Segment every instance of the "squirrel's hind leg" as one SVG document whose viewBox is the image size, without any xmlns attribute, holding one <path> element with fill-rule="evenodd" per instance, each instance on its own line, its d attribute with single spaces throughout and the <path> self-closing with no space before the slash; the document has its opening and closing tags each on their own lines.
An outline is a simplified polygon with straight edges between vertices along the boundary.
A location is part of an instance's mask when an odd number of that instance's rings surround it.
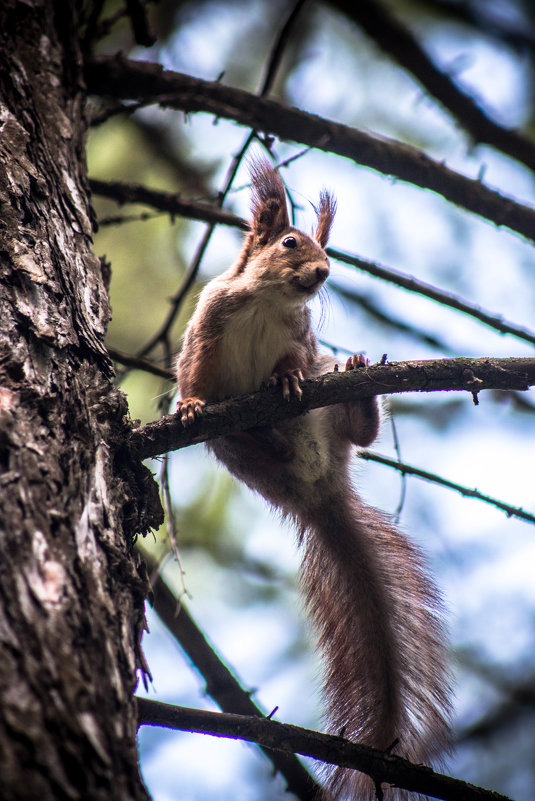
<svg viewBox="0 0 535 801">
<path fill-rule="evenodd" d="M 379 432 L 380 424 L 380 408 L 376 397 L 371 397 L 341 404 L 336 407 L 337 416 L 336 426 L 340 434 L 348 439 L 356 446 L 367 447 L 375 440 Z M 346 372 L 358 369 L 366 369 L 369 365 L 369 361 L 361 353 L 348 358 L 345 367 Z"/>
</svg>

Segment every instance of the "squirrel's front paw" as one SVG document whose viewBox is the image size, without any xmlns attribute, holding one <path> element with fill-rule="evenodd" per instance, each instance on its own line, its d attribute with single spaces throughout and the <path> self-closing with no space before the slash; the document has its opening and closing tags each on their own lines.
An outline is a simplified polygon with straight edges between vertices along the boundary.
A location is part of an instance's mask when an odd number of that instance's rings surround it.
<svg viewBox="0 0 535 801">
<path fill-rule="evenodd" d="M 370 366 L 370 361 L 361 354 L 350 356 L 347 360 L 345 368 L 345 371 L 349 371 L 361 368 Z"/>
<path fill-rule="evenodd" d="M 193 423 L 196 418 L 201 416 L 203 412 L 203 407 L 206 405 L 204 401 L 195 397 L 191 397 L 177 401 L 176 414 L 180 415 L 182 425 L 186 427 Z"/>
<path fill-rule="evenodd" d="M 299 401 L 302 397 L 302 390 L 300 384 L 304 379 L 302 372 L 299 368 L 295 369 L 279 373 L 274 373 L 270 378 L 268 382 L 268 386 L 276 386 L 280 384 L 282 388 L 282 393 L 285 400 L 289 401 L 293 394 Z"/>
</svg>

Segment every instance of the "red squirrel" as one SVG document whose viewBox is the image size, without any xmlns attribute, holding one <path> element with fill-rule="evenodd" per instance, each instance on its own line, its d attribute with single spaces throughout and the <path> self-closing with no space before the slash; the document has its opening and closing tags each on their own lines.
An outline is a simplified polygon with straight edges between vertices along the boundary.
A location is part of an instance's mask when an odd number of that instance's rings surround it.
<svg viewBox="0 0 535 801">
<path fill-rule="evenodd" d="M 299 580 L 324 660 L 324 691 L 329 731 L 382 750 L 389 750 L 416 762 L 427 762 L 448 746 L 449 680 L 440 599 L 419 550 L 378 511 L 364 504 L 352 486 L 349 470 L 352 446 L 367 446 L 377 437 L 380 415 L 376 398 L 320 408 L 271 428 L 255 429 L 213 440 L 207 444 L 228 470 L 295 523 L 302 555 Z M 237 263 L 205 286 L 187 329 L 178 362 L 178 386 L 182 399 L 176 408 L 185 427 L 202 414 L 204 403 L 258 390 L 265 382 L 280 385 L 284 398 L 301 397 L 300 381 L 335 369 L 334 359 L 319 354 L 307 304 L 318 292 L 329 275 L 329 262 L 325 250 L 336 208 L 334 198 L 323 190 L 317 210 L 317 227 L 313 238 L 290 225 L 283 180 L 267 161 L 257 160 L 251 166 L 253 219 Z M 330 798 L 374 799 L 376 787 L 370 778 L 358 771 L 336 768 L 329 778 Z M 367 362 L 357 355 L 347 360 L 346 370 L 365 369 Z M 384 799 L 402 798 L 404 792 L 388 787 Z"/>
</svg>

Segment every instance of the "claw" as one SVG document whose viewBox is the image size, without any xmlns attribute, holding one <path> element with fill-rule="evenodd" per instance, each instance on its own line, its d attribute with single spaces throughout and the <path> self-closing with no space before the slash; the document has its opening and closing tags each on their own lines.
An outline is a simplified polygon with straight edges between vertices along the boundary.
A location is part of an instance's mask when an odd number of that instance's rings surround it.
<svg viewBox="0 0 535 801">
<path fill-rule="evenodd" d="M 280 377 L 282 389 L 282 394 L 284 399 L 288 401 L 290 400 L 290 395 L 291 395 L 289 378 L 286 374 Z"/>
<path fill-rule="evenodd" d="M 184 427 L 191 425 L 195 421 L 196 417 L 200 417 L 202 415 L 205 402 L 197 397 L 192 397 L 181 400 L 177 402 L 176 413 L 180 415 L 181 422 Z"/>
<path fill-rule="evenodd" d="M 369 367 L 370 361 L 361 354 L 350 356 L 347 360 L 345 368 L 345 371 L 349 371 L 365 367 Z"/>
<path fill-rule="evenodd" d="M 302 371 L 298 368 L 284 372 L 282 373 L 274 373 L 270 378 L 268 382 L 269 386 L 281 385 L 283 398 L 289 402 L 293 394 L 300 401 L 302 397 L 302 390 L 300 384 L 304 379 Z"/>
</svg>

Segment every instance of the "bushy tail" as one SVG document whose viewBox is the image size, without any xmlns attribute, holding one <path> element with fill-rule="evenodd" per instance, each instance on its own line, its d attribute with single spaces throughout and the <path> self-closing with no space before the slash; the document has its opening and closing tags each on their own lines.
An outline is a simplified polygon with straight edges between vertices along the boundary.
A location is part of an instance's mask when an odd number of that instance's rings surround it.
<svg viewBox="0 0 535 801">
<path fill-rule="evenodd" d="M 446 665 L 445 636 L 440 620 L 441 604 L 437 591 L 427 575 L 422 554 L 378 512 L 364 504 L 350 489 L 306 515 L 309 523 L 301 528 L 303 555 L 301 580 L 307 606 L 317 633 L 325 664 L 325 695 L 330 732 L 379 749 L 388 749 L 397 741 L 392 751 L 414 762 L 427 762 L 448 746 L 449 676 Z M 373 782 L 361 772 L 338 768 L 330 776 L 330 788 L 333 798 L 367 800 L 376 797 Z M 403 791 L 387 789 L 384 798 L 390 800 L 403 798 Z"/>
</svg>

